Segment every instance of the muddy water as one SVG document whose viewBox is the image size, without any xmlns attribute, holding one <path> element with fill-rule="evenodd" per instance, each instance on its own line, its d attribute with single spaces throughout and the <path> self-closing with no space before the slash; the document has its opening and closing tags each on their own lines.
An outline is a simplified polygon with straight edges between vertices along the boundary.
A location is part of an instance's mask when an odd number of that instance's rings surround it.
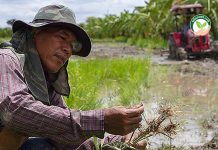
<svg viewBox="0 0 218 150">
<path fill-rule="evenodd" d="M 154 149 L 158 147 L 163 147 L 163 145 L 169 145 L 170 143 L 177 148 L 181 147 L 186 148 L 201 146 L 210 141 L 218 130 L 218 64 L 213 60 L 207 59 L 187 61 L 176 61 L 167 59 L 168 54 L 153 55 L 151 59 L 154 65 L 151 72 L 149 82 L 149 88 L 146 88 L 142 96 L 144 99 L 145 112 L 146 118 L 155 117 L 160 103 L 169 104 L 174 105 L 178 107 L 178 111 L 177 115 L 173 120 L 179 123 L 180 125 L 177 135 L 173 136 L 173 140 L 170 141 L 166 136 L 156 136 L 149 139 L 150 144 L 149 148 Z M 122 57 L 127 56 L 140 57 L 146 55 L 145 51 L 124 45 L 116 45 L 114 46 L 102 44 L 94 44 L 92 51 L 89 58 L 102 57 Z M 104 103 L 107 108 L 107 101 L 116 101 L 118 97 L 109 94 L 109 96 L 105 98 Z M 161 72 L 159 66 L 164 66 L 167 68 Z M 202 147 L 198 148 L 199 149 L 203 149 Z M 111 91 L 113 93 L 117 92 Z"/>
<path fill-rule="evenodd" d="M 163 72 L 165 73 L 160 73 L 160 68 L 157 66 L 152 68 L 150 88 L 146 89 L 145 94 L 145 113 L 147 117 L 152 117 L 154 113 L 158 108 L 160 103 L 166 104 L 170 104 L 176 106 L 177 110 L 177 114 L 173 121 L 180 123 L 179 130 L 177 131 L 177 135 L 173 136 L 173 140 L 169 140 L 166 136 L 159 136 L 153 137 L 149 139 L 151 149 L 159 147 L 163 147 L 163 145 L 171 145 L 177 147 L 189 148 L 203 145 L 211 140 L 217 131 L 218 125 L 217 119 L 218 101 L 218 66 L 215 61 L 206 59 L 206 60 L 189 61 L 181 62 L 169 63 L 165 70 Z M 159 65 L 163 64 L 166 65 L 166 62 L 162 61 Z M 157 61 L 154 63 L 157 64 Z"/>
</svg>

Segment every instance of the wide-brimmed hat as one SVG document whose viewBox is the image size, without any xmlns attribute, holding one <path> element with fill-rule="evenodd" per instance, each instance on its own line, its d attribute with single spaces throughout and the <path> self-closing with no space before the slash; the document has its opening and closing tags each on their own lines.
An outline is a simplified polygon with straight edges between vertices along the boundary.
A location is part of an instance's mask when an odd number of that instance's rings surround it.
<svg viewBox="0 0 218 150">
<path fill-rule="evenodd" d="M 32 22 L 28 23 L 24 22 L 20 20 L 15 21 L 12 27 L 13 33 L 14 33 L 20 29 L 25 28 L 35 28 L 47 26 L 58 26 L 67 28 L 71 30 L 76 35 L 77 39 L 81 45 L 80 51 L 73 52 L 73 55 L 77 55 L 85 57 L 86 56 L 90 53 L 91 49 L 91 43 L 90 39 L 88 35 L 82 28 L 77 25 L 75 19 L 75 15 L 73 11 L 66 7 L 62 5 L 48 5 L 48 6 L 41 8 L 38 12 L 34 18 Z"/>
</svg>

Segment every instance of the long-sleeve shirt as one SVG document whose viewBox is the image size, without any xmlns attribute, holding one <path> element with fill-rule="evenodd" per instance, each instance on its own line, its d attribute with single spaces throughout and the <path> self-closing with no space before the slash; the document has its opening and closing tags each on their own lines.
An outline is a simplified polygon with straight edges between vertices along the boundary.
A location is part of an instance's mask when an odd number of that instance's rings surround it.
<svg viewBox="0 0 218 150">
<path fill-rule="evenodd" d="M 67 145 L 72 147 L 72 149 L 77 147 L 83 142 L 87 139 L 93 136 L 96 136 L 103 139 L 104 133 L 104 115 L 102 110 L 98 110 L 84 111 L 68 109 L 62 97 L 54 91 L 50 92 L 49 96 L 51 104 L 50 106 L 44 104 L 33 97 L 28 89 L 27 85 L 25 83 L 25 78 L 23 73 L 22 68 L 18 59 L 12 51 L 8 49 L 0 49 L 0 121 L 6 126 L 28 137 L 46 137 L 54 141 L 59 144 L 58 146 L 62 147 L 63 145 Z"/>
</svg>

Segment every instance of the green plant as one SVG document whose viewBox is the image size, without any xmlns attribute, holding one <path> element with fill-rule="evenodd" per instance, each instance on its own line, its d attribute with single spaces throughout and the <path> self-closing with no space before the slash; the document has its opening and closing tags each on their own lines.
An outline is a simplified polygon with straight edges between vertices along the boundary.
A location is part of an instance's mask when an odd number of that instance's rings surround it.
<svg viewBox="0 0 218 150">
<path fill-rule="evenodd" d="M 118 42 L 127 42 L 127 37 L 121 36 L 117 36 L 119 37 L 115 37 L 115 41 Z"/>
<path fill-rule="evenodd" d="M 7 38 L 0 38 L 0 43 L 7 41 L 11 40 L 10 39 L 9 37 Z"/>
<path fill-rule="evenodd" d="M 69 97 L 65 99 L 69 107 L 76 109 L 88 110 L 102 107 L 102 105 L 109 106 L 117 104 L 128 105 L 139 102 L 143 91 L 147 85 L 147 79 L 149 71 L 150 65 L 150 61 L 146 58 L 139 59 L 133 58 L 123 58 L 121 59 L 115 58 L 111 59 L 105 59 L 83 60 L 78 59 L 69 61 L 68 70 L 71 89 L 71 93 Z"/>
<path fill-rule="evenodd" d="M 12 36 L 12 30 L 9 28 L 0 28 L 0 38 L 8 38 Z"/>
<path fill-rule="evenodd" d="M 173 4 L 188 4 L 201 3 L 205 8 L 202 14 L 206 14 L 211 20 L 212 24 L 211 32 L 216 40 L 218 36 L 218 30 L 217 26 L 218 22 L 217 20 L 218 4 L 217 0 L 207 0 L 209 1 L 201 0 L 163 0 L 165 1 L 157 0 L 150 0 L 143 6 L 135 7 L 133 12 L 125 11 L 121 12 L 120 15 L 107 15 L 103 18 L 89 17 L 86 22 L 82 25 L 88 32 L 92 38 L 100 38 L 98 39 L 110 38 L 115 39 L 115 41 L 123 42 L 125 41 L 132 45 L 136 45 L 140 47 L 151 47 L 158 48 L 161 46 L 166 47 L 166 42 L 170 33 L 175 30 L 175 22 L 173 18 L 170 14 L 170 10 Z M 144 43 L 144 39 L 151 41 L 153 41 L 148 44 Z M 204 24 L 199 24 L 198 22 L 198 26 L 203 28 Z M 164 40 L 165 42 L 160 42 Z M 179 23 L 182 24 L 182 22 Z"/>
</svg>

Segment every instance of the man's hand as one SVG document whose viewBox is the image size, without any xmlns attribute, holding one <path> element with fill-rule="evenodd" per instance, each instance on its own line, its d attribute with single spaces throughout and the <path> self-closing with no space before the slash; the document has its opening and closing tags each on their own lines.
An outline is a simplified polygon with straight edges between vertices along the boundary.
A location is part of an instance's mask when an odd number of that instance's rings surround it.
<svg viewBox="0 0 218 150">
<path fill-rule="evenodd" d="M 144 111 L 144 106 L 142 105 L 137 105 L 137 106 L 129 108 L 123 107 L 122 106 L 105 109 L 104 110 L 104 123 L 105 131 L 111 134 L 120 135 L 125 135 L 133 131 L 140 126 L 140 123 L 142 119 L 141 115 Z"/>
</svg>

